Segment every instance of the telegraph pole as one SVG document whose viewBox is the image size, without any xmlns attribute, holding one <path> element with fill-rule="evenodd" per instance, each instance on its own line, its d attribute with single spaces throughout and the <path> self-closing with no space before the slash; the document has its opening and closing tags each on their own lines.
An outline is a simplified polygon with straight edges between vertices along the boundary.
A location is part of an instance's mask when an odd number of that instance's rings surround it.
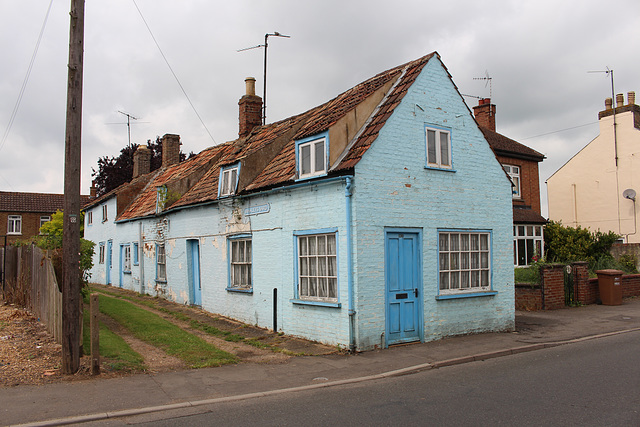
<svg viewBox="0 0 640 427">
<path fill-rule="evenodd" d="M 71 0 L 67 104 L 65 143 L 64 198 L 62 281 L 62 373 L 73 374 L 78 371 L 80 362 L 80 327 L 81 315 L 79 254 L 80 248 L 80 179 L 83 67 L 84 9 L 84 0 Z"/>
</svg>

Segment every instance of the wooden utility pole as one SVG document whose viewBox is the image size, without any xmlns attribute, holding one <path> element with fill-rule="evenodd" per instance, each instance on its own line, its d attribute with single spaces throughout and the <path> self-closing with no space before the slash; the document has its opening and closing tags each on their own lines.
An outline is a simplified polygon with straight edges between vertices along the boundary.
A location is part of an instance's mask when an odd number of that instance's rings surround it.
<svg viewBox="0 0 640 427">
<path fill-rule="evenodd" d="M 80 180 L 83 68 L 84 8 L 84 0 L 71 0 L 67 104 L 65 147 L 63 243 L 62 312 L 63 333 L 62 342 L 62 373 L 73 374 L 79 370 L 81 339 L 80 335 L 81 307 L 79 256 L 80 248 Z"/>
</svg>

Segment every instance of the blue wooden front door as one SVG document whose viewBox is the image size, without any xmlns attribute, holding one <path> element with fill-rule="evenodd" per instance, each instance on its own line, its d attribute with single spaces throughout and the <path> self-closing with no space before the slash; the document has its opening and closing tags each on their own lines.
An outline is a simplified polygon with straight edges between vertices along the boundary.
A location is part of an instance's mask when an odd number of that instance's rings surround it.
<svg viewBox="0 0 640 427">
<path fill-rule="evenodd" d="M 107 243 L 107 252 L 106 257 L 107 257 L 105 266 L 106 272 L 106 284 L 109 284 L 108 285 L 112 283 L 111 279 L 112 257 L 112 248 L 113 244 L 111 240 L 110 239 Z"/>
<path fill-rule="evenodd" d="M 385 270 L 386 292 L 386 329 L 387 345 L 421 340 L 422 323 L 423 319 L 421 298 L 422 294 L 421 241 L 419 233 L 407 232 L 387 232 L 385 242 Z"/>
<path fill-rule="evenodd" d="M 195 239 L 187 240 L 188 275 L 190 294 L 192 304 L 197 305 L 202 305 L 200 272 L 199 257 L 199 241 Z"/>
<path fill-rule="evenodd" d="M 120 245 L 120 256 L 119 281 L 119 287 L 123 287 L 124 280 L 124 276 L 125 256 L 125 245 Z"/>
</svg>

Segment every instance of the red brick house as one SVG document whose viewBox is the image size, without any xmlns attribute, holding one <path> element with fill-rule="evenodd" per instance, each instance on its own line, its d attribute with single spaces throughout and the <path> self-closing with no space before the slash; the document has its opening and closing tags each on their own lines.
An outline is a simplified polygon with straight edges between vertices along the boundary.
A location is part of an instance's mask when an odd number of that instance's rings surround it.
<svg viewBox="0 0 640 427">
<path fill-rule="evenodd" d="M 64 202 L 64 194 L 13 192 L 0 191 L 0 236 L 7 235 L 7 243 L 11 244 L 19 240 L 29 239 L 33 236 L 38 235 L 41 225 L 50 220 L 52 215 L 58 210 L 62 210 Z M 90 200 L 90 196 L 81 196 L 81 205 L 86 204 Z"/>
<path fill-rule="evenodd" d="M 496 107 L 489 98 L 480 99 L 478 106 L 473 107 L 475 119 L 497 158 L 513 182 L 513 210 L 514 232 L 514 266 L 525 266 L 529 264 L 534 256 L 543 257 L 544 246 L 543 241 L 543 227 L 547 220 L 541 216 L 538 163 L 544 160 L 544 155 L 530 148 L 495 131 L 496 127 L 495 122 Z"/>
</svg>

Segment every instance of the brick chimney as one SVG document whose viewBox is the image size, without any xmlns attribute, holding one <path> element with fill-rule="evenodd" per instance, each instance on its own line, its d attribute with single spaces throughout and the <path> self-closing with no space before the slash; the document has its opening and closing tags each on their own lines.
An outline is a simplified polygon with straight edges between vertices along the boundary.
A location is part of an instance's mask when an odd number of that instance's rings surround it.
<svg viewBox="0 0 640 427">
<path fill-rule="evenodd" d="M 179 135 L 171 134 L 165 134 L 162 138 L 162 167 L 167 167 L 171 165 L 179 163 L 180 151 L 180 139 Z"/>
<path fill-rule="evenodd" d="M 146 145 L 140 145 L 137 149 L 133 156 L 133 178 L 146 174 L 150 172 L 152 154 Z"/>
<path fill-rule="evenodd" d="M 246 94 L 242 96 L 238 103 L 239 107 L 239 137 L 242 138 L 248 136 L 253 128 L 262 124 L 262 98 L 255 95 L 255 78 L 251 77 L 245 78 Z"/>
<path fill-rule="evenodd" d="M 479 126 L 480 126 L 495 132 L 496 128 L 495 122 L 496 106 L 492 104 L 490 98 L 479 99 L 479 105 L 474 107 L 473 106 L 474 114 L 475 118 Z"/>
<path fill-rule="evenodd" d="M 89 193 L 90 198 L 95 198 L 97 194 L 97 188 L 95 184 L 95 180 L 92 180 L 92 183 L 90 189 L 90 195 Z"/>
</svg>

